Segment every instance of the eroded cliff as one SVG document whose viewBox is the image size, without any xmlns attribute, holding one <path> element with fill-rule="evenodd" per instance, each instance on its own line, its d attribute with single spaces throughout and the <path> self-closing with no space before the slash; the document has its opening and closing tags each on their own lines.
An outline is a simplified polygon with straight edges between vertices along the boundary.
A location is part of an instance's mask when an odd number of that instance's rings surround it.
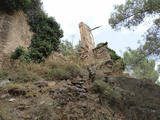
<svg viewBox="0 0 160 120">
<path fill-rule="evenodd" d="M 33 34 L 34 33 L 30 32 L 30 28 L 28 24 L 27 25 L 27 20 L 25 14 L 21 11 L 19 11 L 12 14 L 0 13 L 0 61 L 1 63 L 2 58 L 6 56 L 7 54 L 7 56 L 11 55 L 12 52 L 19 46 L 24 46 L 22 47 L 26 48 L 30 45 L 32 36 Z"/>
</svg>

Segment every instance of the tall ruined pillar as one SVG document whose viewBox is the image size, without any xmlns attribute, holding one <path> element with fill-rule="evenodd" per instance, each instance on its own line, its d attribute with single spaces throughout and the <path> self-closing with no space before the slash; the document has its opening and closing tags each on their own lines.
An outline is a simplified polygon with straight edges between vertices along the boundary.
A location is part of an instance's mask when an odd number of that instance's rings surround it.
<svg viewBox="0 0 160 120">
<path fill-rule="evenodd" d="M 90 30 L 92 30 L 88 27 L 90 26 L 88 26 L 82 22 L 79 24 L 79 26 L 81 37 L 81 48 L 85 51 L 90 51 L 94 49 L 95 48 L 95 44 L 94 41 L 93 36 Z"/>
</svg>

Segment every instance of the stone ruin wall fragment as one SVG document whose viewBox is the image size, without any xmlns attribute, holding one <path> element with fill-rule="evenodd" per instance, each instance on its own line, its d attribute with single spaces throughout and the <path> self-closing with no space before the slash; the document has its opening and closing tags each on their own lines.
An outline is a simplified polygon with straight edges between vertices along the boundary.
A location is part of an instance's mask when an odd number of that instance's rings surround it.
<svg viewBox="0 0 160 120">
<path fill-rule="evenodd" d="M 89 64 L 91 64 L 99 62 L 99 63 L 107 60 L 110 60 L 110 55 L 108 51 L 108 50 L 103 47 L 99 49 L 95 49 L 95 45 L 93 36 L 90 30 L 91 30 L 88 25 L 87 25 L 82 22 L 79 25 L 80 32 L 81 38 L 81 44 L 82 42 L 81 46 L 79 54 L 80 52 L 80 56 L 84 63 Z"/>
</svg>

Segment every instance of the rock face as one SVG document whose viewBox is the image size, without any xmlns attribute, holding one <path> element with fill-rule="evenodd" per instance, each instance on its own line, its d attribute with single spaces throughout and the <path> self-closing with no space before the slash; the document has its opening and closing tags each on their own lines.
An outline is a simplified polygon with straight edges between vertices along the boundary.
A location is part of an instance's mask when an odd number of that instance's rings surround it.
<svg viewBox="0 0 160 120">
<path fill-rule="evenodd" d="M 30 44 L 33 33 L 31 31 L 30 33 L 30 28 L 28 24 L 27 25 L 27 20 L 25 14 L 21 11 L 20 11 L 10 15 L 9 15 L 5 13 L 0 13 L 0 63 L 1 61 L 1 60 L 4 56 L 9 55 L 19 46 L 24 46 L 22 47 L 27 48 Z"/>
</svg>

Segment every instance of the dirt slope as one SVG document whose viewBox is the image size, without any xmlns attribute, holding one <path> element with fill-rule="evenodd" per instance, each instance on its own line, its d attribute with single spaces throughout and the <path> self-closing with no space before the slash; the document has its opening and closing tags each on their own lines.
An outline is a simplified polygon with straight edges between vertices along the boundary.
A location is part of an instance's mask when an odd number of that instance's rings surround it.
<svg viewBox="0 0 160 120">
<path fill-rule="evenodd" d="M 0 92 L 0 120 L 62 120 L 160 120 L 160 87 L 156 85 L 150 84 L 143 80 L 139 80 L 125 77 L 113 77 L 103 78 L 94 82 L 94 83 L 90 82 L 87 74 L 84 76 L 58 82 L 40 81 L 24 84 L 17 84 L 9 83 L 6 87 L 1 87 Z"/>
</svg>

